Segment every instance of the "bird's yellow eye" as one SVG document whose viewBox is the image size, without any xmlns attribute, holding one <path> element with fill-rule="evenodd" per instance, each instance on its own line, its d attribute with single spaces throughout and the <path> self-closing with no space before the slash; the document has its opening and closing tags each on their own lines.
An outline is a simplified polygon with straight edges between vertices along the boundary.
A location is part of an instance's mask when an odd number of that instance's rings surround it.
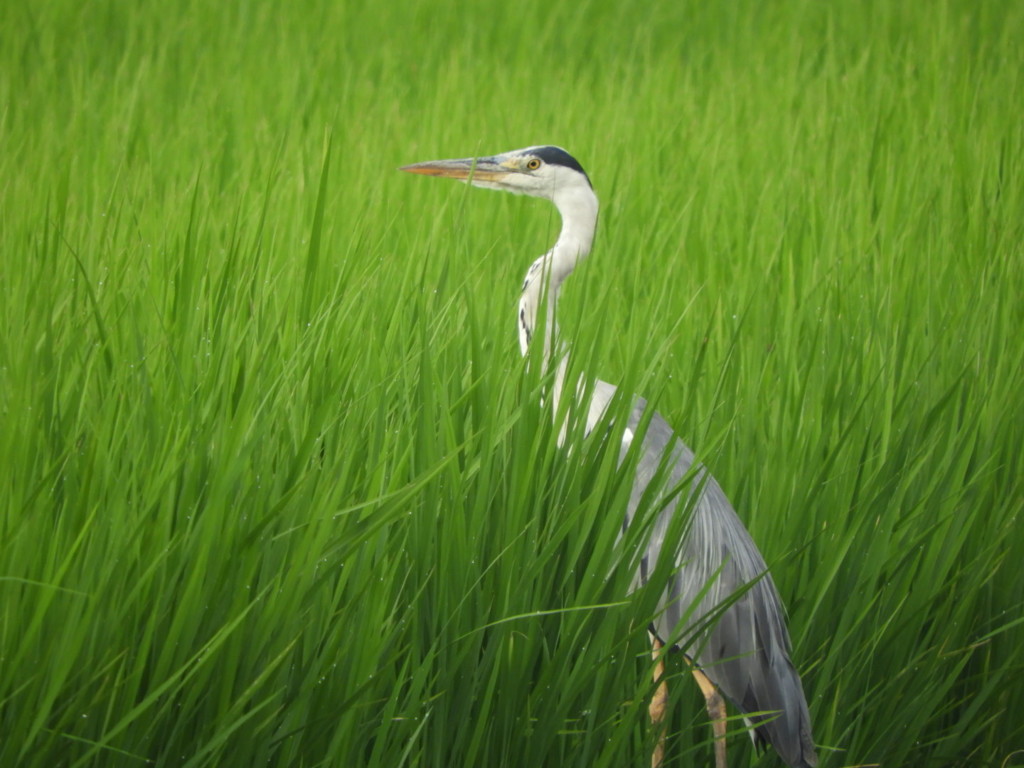
<svg viewBox="0 0 1024 768">
<path fill-rule="evenodd" d="M 526 166 L 527 170 L 537 170 L 541 165 L 541 161 L 536 158 L 532 158 L 527 161 Z"/>
</svg>

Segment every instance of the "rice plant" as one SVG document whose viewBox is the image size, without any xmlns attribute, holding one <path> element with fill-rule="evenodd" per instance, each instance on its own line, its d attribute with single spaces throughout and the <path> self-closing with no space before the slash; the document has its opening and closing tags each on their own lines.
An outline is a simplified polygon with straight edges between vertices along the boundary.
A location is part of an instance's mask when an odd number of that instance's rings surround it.
<svg viewBox="0 0 1024 768">
<path fill-rule="evenodd" d="M 603 205 L 595 251 L 565 287 L 561 321 L 580 369 L 648 397 L 714 471 L 767 558 L 785 602 L 823 765 L 1022 765 L 1024 538 L 1015 526 L 1024 505 L 1024 252 L 1023 8 L 1014 2 L 656 3 L 379 4 L 56 1 L 0 6 L 0 479 L 0 766 L 647 766 L 653 737 L 645 721 L 651 669 L 645 631 L 657 595 L 628 592 L 637 541 L 616 541 L 630 478 L 599 442 L 559 449 L 536 372 L 519 358 L 513 321 L 523 270 L 552 242 L 558 219 L 542 203 L 412 180 L 394 170 L 404 163 L 547 143 L 563 145 L 585 164 Z M 667 765 L 710 764 L 712 748 L 701 696 L 675 664 Z M 779 765 L 749 748 L 733 724 L 731 764 Z"/>
</svg>

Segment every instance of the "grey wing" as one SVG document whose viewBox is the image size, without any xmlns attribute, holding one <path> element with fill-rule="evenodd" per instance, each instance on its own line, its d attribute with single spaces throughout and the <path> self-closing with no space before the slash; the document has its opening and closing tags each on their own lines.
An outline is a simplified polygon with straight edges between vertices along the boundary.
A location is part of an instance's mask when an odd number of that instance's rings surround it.
<svg viewBox="0 0 1024 768">
<path fill-rule="evenodd" d="M 782 605 L 764 559 L 717 482 L 703 466 L 694 467 L 695 456 L 660 415 L 654 414 L 644 433 L 636 475 L 624 527 L 630 524 L 650 483 L 657 478 L 664 496 L 692 473 L 690 485 L 666 503 L 655 522 L 633 587 L 646 583 L 664 546 L 674 546 L 676 568 L 662 598 L 663 609 L 651 628 L 662 641 L 697 636 L 682 649 L 743 713 L 764 712 L 774 713 L 750 718 L 755 728 L 755 741 L 769 742 L 790 766 L 814 766 L 817 762 L 806 701 L 801 682 L 789 656 L 790 642 Z M 709 630 L 698 631 L 706 618 L 735 592 L 750 584 L 749 588 L 725 610 Z M 681 542 L 666 541 L 674 515 L 691 513 Z M 631 413 L 626 441 L 639 429 L 647 402 L 638 398 Z"/>
</svg>

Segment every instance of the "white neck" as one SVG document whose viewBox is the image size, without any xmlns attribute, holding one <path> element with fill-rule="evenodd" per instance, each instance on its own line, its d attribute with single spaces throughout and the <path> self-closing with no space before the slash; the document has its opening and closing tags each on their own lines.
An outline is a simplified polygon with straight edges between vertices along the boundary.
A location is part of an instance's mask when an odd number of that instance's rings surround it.
<svg viewBox="0 0 1024 768">
<path fill-rule="evenodd" d="M 544 329 L 544 368 L 549 365 L 556 350 L 557 327 L 555 318 L 558 293 L 562 283 L 580 261 L 588 255 L 592 247 L 598 215 L 598 199 L 589 185 L 578 185 L 559 191 L 552 199 L 562 217 L 562 229 L 554 246 L 530 266 L 525 278 L 519 308 L 518 326 L 521 352 L 525 356 L 538 328 L 538 312 L 542 304 L 546 306 Z M 564 355 L 557 355 L 563 359 L 559 365 L 564 365 Z M 556 382 L 556 390 L 561 389 Z"/>
</svg>

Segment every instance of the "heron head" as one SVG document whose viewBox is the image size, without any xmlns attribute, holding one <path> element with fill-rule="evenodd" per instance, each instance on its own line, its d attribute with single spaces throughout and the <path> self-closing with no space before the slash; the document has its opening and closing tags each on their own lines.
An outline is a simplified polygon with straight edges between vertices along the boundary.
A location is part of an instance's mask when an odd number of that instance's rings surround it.
<svg viewBox="0 0 1024 768">
<path fill-rule="evenodd" d="M 399 170 L 424 175 L 451 178 L 467 182 L 478 187 L 500 190 L 554 200 L 558 194 L 580 188 L 592 189 L 589 179 L 579 162 L 563 149 L 552 146 L 536 146 L 487 157 L 429 161 L 404 166 Z"/>
</svg>

